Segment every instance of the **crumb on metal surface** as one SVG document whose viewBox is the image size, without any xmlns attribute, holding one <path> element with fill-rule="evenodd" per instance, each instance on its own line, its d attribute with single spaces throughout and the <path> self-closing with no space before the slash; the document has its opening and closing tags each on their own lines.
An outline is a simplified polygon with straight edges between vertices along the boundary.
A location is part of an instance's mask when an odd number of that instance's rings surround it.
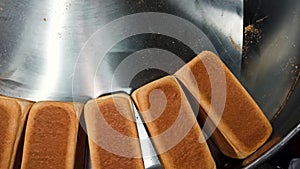
<svg viewBox="0 0 300 169">
<path fill-rule="evenodd" d="M 267 16 L 264 17 L 260 19 L 256 20 L 256 23 L 262 22 L 263 21 L 269 17 Z"/>
<path fill-rule="evenodd" d="M 240 51 L 241 50 L 239 46 L 233 39 L 230 35 L 229 37 L 231 42 L 234 47 L 237 51 Z"/>
<path fill-rule="evenodd" d="M 244 28 L 244 35 L 243 52 L 246 53 L 247 53 L 248 50 L 250 46 L 255 45 L 259 43 L 262 37 L 261 35 L 262 33 L 261 29 L 257 28 L 254 24 L 251 24 L 245 27 Z"/>
</svg>

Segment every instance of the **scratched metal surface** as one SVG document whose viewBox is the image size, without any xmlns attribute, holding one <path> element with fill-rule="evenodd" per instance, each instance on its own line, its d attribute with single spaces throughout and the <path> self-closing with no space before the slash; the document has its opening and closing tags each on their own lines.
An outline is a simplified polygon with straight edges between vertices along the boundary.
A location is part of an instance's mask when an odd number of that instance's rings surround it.
<svg viewBox="0 0 300 169">
<path fill-rule="evenodd" d="M 84 61 L 78 59 L 80 52 L 88 40 L 97 31 L 114 20 L 130 14 L 145 12 L 162 12 L 172 14 L 189 20 L 208 36 L 220 55 L 236 74 L 240 74 L 241 58 L 241 51 L 236 50 L 235 46 L 231 43 L 232 39 L 241 49 L 242 43 L 242 1 L 190 1 L 183 5 L 181 1 L 148 1 L 114 0 L 110 1 L 102 0 L 51 0 L 43 1 L 21 0 L 0 0 L 0 24 L 1 28 L 0 35 L 0 92 L 6 95 L 25 98 L 36 101 L 41 100 L 64 100 L 73 96 L 72 85 L 79 84 L 79 88 L 85 88 L 84 83 L 80 82 L 74 82 L 74 73 L 77 65 Z M 136 35 L 114 44 L 113 49 L 102 49 L 109 50 L 106 54 L 107 66 L 100 69 L 97 74 L 103 74 L 107 77 L 111 77 L 113 73 L 109 69 L 115 69 L 117 64 L 130 54 L 144 48 L 162 48 L 171 51 L 187 61 L 194 56 L 190 49 L 172 38 L 156 34 L 160 32 L 151 32 L 151 26 L 147 34 Z M 110 81 L 95 78 L 87 68 L 80 70 L 85 72 L 85 82 L 90 83 L 94 80 L 108 86 Z M 107 86 L 92 93 L 84 91 L 79 93 L 84 97 L 94 97 L 107 92 Z M 114 39 L 122 40 L 120 36 L 107 36 L 107 39 L 101 39 L 99 44 Z M 204 46 L 198 48 L 198 53 L 202 49 L 212 49 L 211 44 L 198 44 Z M 134 28 L 138 25 L 134 23 L 127 28 L 130 29 Z M 169 24 L 170 30 L 178 25 L 174 24 Z M 119 27 L 125 27 L 127 23 L 119 23 Z M 112 35 L 117 32 L 105 32 Z M 156 78 L 162 73 L 156 73 Z M 140 85 L 138 80 L 134 85 Z M 94 57 L 98 57 L 94 51 Z M 169 43 L 171 45 L 163 45 Z M 225 21 L 227 26 L 224 26 Z"/>
<path fill-rule="evenodd" d="M 242 1 L 211 1 L 207 0 L 195 1 L 191 0 L 183 4 L 178 0 L 158 1 L 146 0 L 52 0 L 41 1 L 35 0 L 0 0 L 0 94 L 35 101 L 46 100 L 75 101 L 85 102 L 88 98 L 94 98 L 100 95 L 116 91 L 124 91 L 130 94 L 132 90 L 167 73 L 171 74 L 202 50 L 211 50 L 220 54 L 220 56 L 237 75 L 239 75 L 241 66 L 242 33 L 243 23 L 243 10 Z M 142 123 L 138 123 L 139 136 L 142 140 L 142 149 L 146 168 L 154 168 L 160 165 L 145 129 Z M 131 68 L 142 64 L 146 65 L 136 72 L 130 73 Z M 118 66 L 126 61 L 126 65 Z"/>
<path fill-rule="evenodd" d="M 47 0 L 43 1 L 31 0 L 0 0 L 0 94 L 37 101 L 43 100 L 79 101 L 84 102 L 90 98 L 94 98 L 100 95 L 116 91 L 124 91 L 129 93 L 134 89 L 148 82 L 175 71 L 202 50 L 210 50 L 215 51 L 246 87 L 270 119 L 275 115 L 285 102 L 297 76 L 299 63 L 299 42 L 297 38 L 299 25 L 299 1 L 288 0 L 283 6 L 278 0 L 271 5 L 264 1 L 257 3 L 246 1 L 245 10 L 246 17 L 245 26 L 267 16 L 262 31 L 267 33 L 263 34 L 262 41 L 259 46 L 251 47 L 243 59 L 242 56 L 244 1 L 222 0 L 191 0 L 187 1 L 175 0 L 82 0 Z M 139 135 L 146 140 L 142 145 L 143 151 L 153 155 L 144 159 L 146 168 L 159 167 L 159 162 L 151 145 L 143 125 L 138 125 Z M 240 166 L 241 162 L 220 158 L 219 167 L 230 166 Z M 292 122 L 285 130 L 280 130 L 278 126 L 274 127 L 275 132 L 280 131 L 279 137 L 283 138 L 295 127 Z M 147 69 L 139 72 L 131 72 L 135 66 L 145 64 Z M 249 166 L 257 164 L 265 159 L 259 155 Z M 276 12 L 284 12 L 280 17 L 275 17 Z M 129 18 L 125 16 L 135 16 L 142 14 L 137 17 Z M 177 19 L 171 16 L 177 16 L 183 20 Z M 299 122 L 299 118 L 295 118 L 295 123 Z"/>
</svg>

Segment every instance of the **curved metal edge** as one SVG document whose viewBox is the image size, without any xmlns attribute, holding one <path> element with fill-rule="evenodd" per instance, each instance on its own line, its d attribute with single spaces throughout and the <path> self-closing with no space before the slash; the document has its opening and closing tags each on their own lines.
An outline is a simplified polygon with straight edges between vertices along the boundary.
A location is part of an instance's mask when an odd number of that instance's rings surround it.
<svg viewBox="0 0 300 169">
<path fill-rule="evenodd" d="M 290 140 L 300 131 L 300 123 L 291 131 L 278 143 L 260 157 L 250 164 L 247 166 L 243 168 L 246 169 L 250 169 L 258 167 L 261 164 L 268 159 L 274 155 L 284 147 L 288 142 Z"/>
</svg>

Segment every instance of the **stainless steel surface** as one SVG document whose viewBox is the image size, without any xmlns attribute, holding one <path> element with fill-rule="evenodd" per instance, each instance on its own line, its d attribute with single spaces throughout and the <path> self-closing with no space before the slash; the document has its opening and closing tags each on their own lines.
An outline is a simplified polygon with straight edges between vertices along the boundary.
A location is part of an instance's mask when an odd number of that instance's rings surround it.
<svg viewBox="0 0 300 169">
<path fill-rule="evenodd" d="M 197 53 L 203 50 L 212 50 L 219 53 L 221 57 L 238 76 L 240 72 L 242 39 L 242 0 L 234 3 L 219 1 L 188 1 L 184 7 L 181 1 L 150 1 L 114 0 L 110 1 L 100 0 L 51 0 L 43 1 L 21 0 L 0 0 L 0 94 L 37 101 L 44 100 L 79 101 L 84 102 L 88 99 L 117 90 L 121 90 L 130 93 L 132 89 L 166 74 L 162 71 L 155 71 L 167 68 L 166 72 L 171 74 Z M 138 123 L 139 134 L 141 138 L 145 167 L 150 168 L 159 166 L 159 162 L 143 125 Z M 138 75 L 140 79 L 130 75 L 130 69 L 120 69 L 119 74 L 115 74 L 115 71 L 125 58 L 131 54 L 141 59 L 132 59 L 126 67 L 133 67 L 138 64 L 145 63 L 147 70 Z M 123 19 L 125 17 L 131 14 L 134 19 Z M 223 26 L 224 21 L 228 21 L 227 26 Z M 194 9 L 188 12 L 186 7 Z M 161 48 L 164 50 L 156 50 L 152 48 Z M 133 15 L 140 12 L 140 16 Z M 216 51 L 214 46 L 218 47 Z"/>
<path fill-rule="evenodd" d="M 241 81 L 251 94 L 271 121 L 273 128 L 273 134 L 266 144 L 259 150 L 243 162 L 246 168 L 254 168 L 258 166 L 281 149 L 299 130 L 300 120 L 300 107 L 299 103 L 300 97 L 300 85 L 299 81 L 300 75 L 300 44 L 299 35 L 300 22 L 299 18 L 300 14 L 300 1 L 288 0 L 284 2 L 277 0 L 271 2 L 266 1 L 257 1 L 245 0 L 245 16 L 244 21 L 246 26 L 250 24 L 254 25 L 259 31 L 259 38 L 257 43 L 248 46 L 248 51 L 243 55 Z"/>
<path fill-rule="evenodd" d="M 21 0 L 0 0 L 0 23 L 1 27 L 0 36 L 0 87 L 0 92 L 5 95 L 25 98 L 36 101 L 41 100 L 63 100 L 72 97 L 72 83 L 76 83 L 80 84 L 82 82 L 73 82 L 74 72 L 74 67 L 81 50 L 89 38 L 97 31 L 107 24 L 123 16 L 140 12 L 164 12 L 177 15 L 184 18 L 186 14 L 188 20 L 190 20 L 207 34 L 214 45 L 219 47 L 218 51 L 227 64 L 238 74 L 240 73 L 241 57 L 241 51 L 237 51 L 231 43 L 230 38 L 232 38 L 241 49 L 242 42 L 242 2 L 238 1 L 234 3 L 219 1 L 190 1 L 185 4 L 194 10 L 189 12 L 182 6 L 181 1 L 148 1 L 114 0 L 110 1 L 100 0 L 51 0 L 43 1 Z M 142 36 L 135 36 L 126 42 L 115 44 L 115 48 L 108 52 L 106 56 L 110 63 L 115 62 L 117 63 L 121 60 L 112 60 L 117 57 L 121 58 L 135 51 L 144 47 L 155 47 L 155 37 Z M 111 78 L 110 66 L 105 69 L 101 69 L 102 72 L 109 72 L 105 75 Z M 193 57 L 177 51 L 177 54 L 182 54 L 181 57 L 190 58 Z M 86 74 L 86 80 L 90 82 L 95 79 L 89 79 L 88 72 L 84 72 Z M 231 23 L 225 26 L 220 25 L 221 21 Z M 170 46 L 168 50 L 174 51 L 174 47 Z M 177 25 L 167 25 L 171 29 Z M 95 97 L 87 92 L 87 97 Z M 122 23 L 118 26 L 126 26 L 126 23 Z M 206 15 L 209 9 L 211 15 Z M 128 25 L 132 28 L 138 25 Z M 197 2 L 197 9 L 193 5 Z M 141 43 L 136 45 L 135 40 Z M 149 33 L 160 33 L 158 32 L 151 32 L 149 29 Z M 114 38 L 121 40 L 119 36 Z M 104 42 L 110 39 L 103 39 Z M 165 38 L 164 41 L 171 40 Z M 178 12 L 182 10 L 187 12 Z M 109 32 L 113 35 L 115 32 Z M 147 38 L 150 42 L 146 42 Z M 99 95 L 104 93 L 96 93 Z"/>
<path fill-rule="evenodd" d="M 129 93 L 135 88 L 169 73 L 175 72 L 182 64 L 193 58 L 195 54 L 205 49 L 216 51 L 222 59 L 241 81 L 272 122 L 274 133 L 267 145 L 271 145 L 258 156 L 252 155 L 253 161 L 245 165 L 250 168 L 256 166 L 282 147 L 285 141 L 292 137 L 300 120 L 299 113 L 299 89 L 299 84 L 296 79 L 299 75 L 300 63 L 299 40 L 299 0 L 288 0 L 283 3 L 278 0 L 270 2 L 265 0 L 257 1 L 245 0 L 245 26 L 252 24 L 257 27 L 260 32 L 259 42 L 250 45 L 242 60 L 242 55 L 243 16 L 244 12 L 242 0 L 191 0 L 187 1 L 173 0 L 135 0 L 47 0 L 43 1 L 29 0 L 0 0 L 0 94 L 37 101 L 41 100 L 82 101 L 116 90 L 121 90 Z M 123 17 L 142 12 L 153 12 L 148 15 L 139 17 L 139 23 L 144 22 L 149 28 L 141 34 L 129 30 L 136 30 L 142 26 L 131 22 L 121 22 Z M 227 167 L 239 168 L 243 162 L 221 157 L 217 162 L 219 167 Z M 154 24 L 153 13 L 162 13 L 177 16 L 188 22 L 175 21 L 173 23 L 163 19 L 171 17 L 165 15 L 157 20 L 162 21 Z M 140 72 L 133 77 L 128 78 L 131 69 L 142 63 L 146 65 L 153 65 L 146 70 Z M 132 55 L 139 59 L 129 63 L 127 71 L 120 71 L 119 65 L 127 60 Z M 154 155 L 154 160 L 145 156 L 146 166 L 150 168 L 159 164 Z M 96 51 L 103 48 L 100 44 L 106 45 L 112 42 L 116 42 L 101 51 L 103 56 L 102 62 L 98 63 L 100 56 Z M 139 125 L 140 136 L 148 138 L 143 125 Z M 143 144 L 144 152 L 151 149 L 151 144 Z M 117 22 L 118 27 L 114 26 L 110 29 L 102 30 L 109 25 Z M 183 41 L 194 35 L 201 36 L 195 40 L 193 36 L 186 44 Z M 162 30 L 173 36 L 162 35 L 159 26 L 163 26 Z M 92 57 L 84 60 L 84 51 L 89 51 L 88 55 Z M 128 30 L 133 36 L 122 39 Z M 92 41 L 100 43 L 95 46 L 85 45 Z M 174 57 L 182 60 L 171 62 L 173 66 L 168 64 Z M 195 27 L 199 29 L 199 33 L 190 33 Z M 168 70 L 164 72 L 153 68 L 161 68 Z M 269 149 L 269 154 L 263 154 Z M 164 50 L 151 50 L 157 48 Z M 85 50 L 92 46 L 91 50 Z M 115 74 L 116 69 L 120 72 Z"/>
</svg>

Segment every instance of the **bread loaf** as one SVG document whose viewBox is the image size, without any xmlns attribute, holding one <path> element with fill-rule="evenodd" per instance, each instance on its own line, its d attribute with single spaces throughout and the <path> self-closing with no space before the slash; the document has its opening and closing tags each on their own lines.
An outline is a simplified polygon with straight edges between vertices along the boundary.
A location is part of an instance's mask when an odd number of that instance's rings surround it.
<svg viewBox="0 0 300 169">
<path fill-rule="evenodd" d="M 156 150 L 159 155 L 159 157 L 164 168 L 169 169 L 195 168 L 200 169 L 211 169 L 216 168 L 216 166 L 203 135 L 185 95 L 176 80 L 173 76 L 166 76 L 166 77 L 159 79 L 139 88 L 133 92 L 132 97 L 138 108 L 150 134 Z"/>
<path fill-rule="evenodd" d="M 83 105 L 79 103 L 63 102 L 43 102 L 39 102 L 34 104 L 31 109 L 29 113 L 28 120 L 26 128 L 24 146 L 21 169 L 54 168 L 73 169 L 74 167 L 77 138 L 78 127 L 79 123 L 78 119 L 82 110 Z"/>
<path fill-rule="evenodd" d="M 89 140 L 89 145 L 92 168 L 99 169 L 115 169 L 119 168 L 126 169 L 143 169 L 144 166 L 141 154 L 140 143 L 139 143 L 136 125 L 134 121 L 134 117 L 132 103 L 129 96 L 125 94 L 114 94 L 112 95 L 104 96 L 90 101 L 85 105 L 84 112 Z"/>
<path fill-rule="evenodd" d="M 213 53 L 208 51 L 204 51 L 179 70 L 175 75 L 185 86 L 195 98 L 200 105 L 201 109 L 199 115 L 202 119 L 209 118 L 214 123 L 213 126 L 217 128 L 213 131 L 212 138 L 222 152 L 229 157 L 241 159 L 248 156 L 264 144 L 272 132 L 272 127 L 262 111 L 252 98 L 236 78 L 217 56 Z M 225 100 L 219 99 L 213 104 L 211 99 L 220 97 L 224 96 Z M 224 84 L 224 90 L 214 95 L 212 94 L 213 92 L 221 89 Z M 218 112 L 219 107 L 224 105 L 222 112 Z M 220 122 L 216 119 L 220 116 L 218 113 L 222 114 Z M 222 81 L 222 74 L 224 74 L 224 81 Z M 216 77 L 220 75 L 220 79 Z"/>
<path fill-rule="evenodd" d="M 19 99 L 15 99 L 3 96 L 0 96 L 0 152 L 0 168 L 7 169 L 12 169 L 14 165 L 17 150 L 20 140 L 28 112 L 30 108 L 33 103 L 29 101 Z"/>
</svg>

